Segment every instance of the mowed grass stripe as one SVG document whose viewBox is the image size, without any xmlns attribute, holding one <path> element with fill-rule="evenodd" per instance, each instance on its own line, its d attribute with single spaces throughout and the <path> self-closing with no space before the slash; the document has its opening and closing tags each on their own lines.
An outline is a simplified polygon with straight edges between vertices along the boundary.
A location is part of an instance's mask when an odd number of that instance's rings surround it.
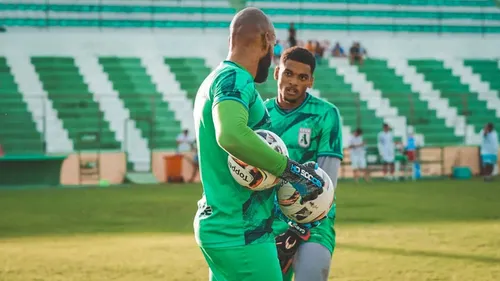
<svg viewBox="0 0 500 281">
<path fill-rule="evenodd" d="M 0 237 L 63 235 L 111 233 L 138 233 L 149 232 L 172 233 L 192 233 L 192 222 L 201 193 L 201 185 L 168 185 L 125 187 L 62 189 L 6 190 L 0 191 Z M 391 224 L 425 222 L 500 220 L 499 200 L 500 196 L 500 186 L 479 181 L 459 181 L 443 180 L 441 181 L 425 181 L 413 183 L 390 183 L 382 182 L 365 185 L 357 185 L 345 182 L 340 184 L 337 194 L 337 224 Z"/>
</svg>

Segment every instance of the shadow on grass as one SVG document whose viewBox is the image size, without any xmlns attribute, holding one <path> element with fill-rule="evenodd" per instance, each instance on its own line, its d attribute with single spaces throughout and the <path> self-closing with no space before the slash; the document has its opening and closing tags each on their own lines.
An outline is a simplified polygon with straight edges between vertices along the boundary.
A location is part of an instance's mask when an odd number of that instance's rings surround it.
<svg viewBox="0 0 500 281">
<path fill-rule="evenodd" d="M 453 259 L 487 263 L 500 264 L 500 258 L 486 256 L 476 255 L 459 254 L 453 253 L 446 253 L 434 251 L 414 250 L 409 250 L 392 248 L 378 247 L 366 246 L 357 244 L 343 243 L 339 243 L 337 247 L 358 251 L 368 252 L 406 256 L 430 257 L 437 258 Z"/>
</svg>

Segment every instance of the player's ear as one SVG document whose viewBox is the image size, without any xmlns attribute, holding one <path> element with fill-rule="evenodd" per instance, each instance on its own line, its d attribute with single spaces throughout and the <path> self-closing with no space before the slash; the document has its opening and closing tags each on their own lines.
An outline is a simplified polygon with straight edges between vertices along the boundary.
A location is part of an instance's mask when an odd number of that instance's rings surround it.
<svg viewBox="0 0 500 281">
<path fill-rule="evenodd" d="M 274 73 L 274 79 L 277 80 L 278 80 L 279 68 L 278 64 L 275 68 Z"/>
<path fill-rule="evenodd" d="M 314 81 L 314 77 L 312 75 L 309 80 L 310 80 L 308 88 L 313 88 Z"/>
</svg>

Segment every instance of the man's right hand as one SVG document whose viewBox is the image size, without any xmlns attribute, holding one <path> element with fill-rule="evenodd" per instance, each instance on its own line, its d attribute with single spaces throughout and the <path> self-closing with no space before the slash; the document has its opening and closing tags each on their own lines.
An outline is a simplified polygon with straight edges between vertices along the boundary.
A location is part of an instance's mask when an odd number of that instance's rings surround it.
<svg viewBox="0 0 500 281">
<path fill-rule="evenodd" d="M 303 201 L 308 201 L 316 199 L 323 191 L 324 181 L 314 170 L 318 168 L 317 163 L 311 162 L 304 164 L 300 164 L 288 158 L 287 166 L 280 178 L 292 184 L 297 190 L 301 195 Z"/>
</svg>

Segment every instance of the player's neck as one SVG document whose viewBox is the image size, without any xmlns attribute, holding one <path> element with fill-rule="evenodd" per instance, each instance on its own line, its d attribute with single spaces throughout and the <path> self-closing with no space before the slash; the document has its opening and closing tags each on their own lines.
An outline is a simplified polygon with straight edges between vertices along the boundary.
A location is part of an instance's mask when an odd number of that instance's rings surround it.
<svg viewBox="0 0 500 281">
<path fill-rule="evenodd" d="M 227 60 L 237 64 L 238 65 L 242 68 L 249 72 L 252 76 L 254 78 L 255 78 L 257 71 L 258 62 L 255 62 L 255 60 L 246 54 L 247 55 L 238 53 L 240 52 L 230 51 L 227 56 L 226 59 Z"/>
<path fill-rule="evenodd" d="M 285 100 L 283 96 L 279 95 L 278 95 L 277 99 L 277 103 L 280 108 L 284 110 L 292 110 L 297 108 L 303 104 L 307 95 L 307 93 L 294 103 L 290 103 Z"/>
</svg>

